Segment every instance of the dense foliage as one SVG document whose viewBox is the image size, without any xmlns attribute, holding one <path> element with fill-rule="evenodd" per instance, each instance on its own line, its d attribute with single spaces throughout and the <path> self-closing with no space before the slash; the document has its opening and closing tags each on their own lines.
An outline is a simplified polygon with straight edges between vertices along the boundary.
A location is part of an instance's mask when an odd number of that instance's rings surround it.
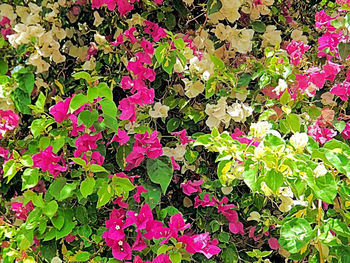
<svg viewBox="0 0 350 263">
<path fill-rule="evenodd" d="M 286 259 L 297 262 L 350 262 L 350 109 L 349 105 L 350 89 L 350 1 L 247 0 L 57 0 L 1 0 L 0 8 L 0 262 L 130 262 L 137 263 L 224 262 L 282 262 Z"/>
</svg>

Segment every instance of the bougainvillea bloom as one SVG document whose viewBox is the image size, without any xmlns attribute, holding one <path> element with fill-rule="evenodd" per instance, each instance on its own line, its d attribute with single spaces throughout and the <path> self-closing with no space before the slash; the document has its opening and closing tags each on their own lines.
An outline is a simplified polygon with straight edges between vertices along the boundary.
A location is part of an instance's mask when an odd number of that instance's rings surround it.
<svg viewBox="0 0 350 263">
<path fill-rule="evenodd" d="M 342 130 L 342 135 L 344 139 L 350 139 L 350 122 L 349 122 L 347 123 L 346 124 L 346 125 L 343 131 Z"/>
<path fill-rule="evenodd" d="M 191 236 L 184 235 L 179 238 L 178 241 L 183 243 L 186 244 L 186 251 L 189 253 L 201 253 L 205 255 L 208 259 L 217 254 L 220 253 L 221 249 L 215 245 L 219 244 L 218 243 L 217 239 L 210 240 L 210 236 L 208 232 L 202 234 Z"/>
<path fill-rule="evenodd" d="M 179 186 L 182 188 L 184 193 L 189 196 L 193 193 L 199 192 L 200 194 L 202 191 L 201 187 L 199 186 L 203 184 L 203 180 L 193 181 L 193 183 L 190 179 L 187 183 L 183 183 Z"/>
<path fill-rule="evenodd" d="M 119 129 L 118 130 L 118 134 L 115 134 L 113 137 L 111 142 L 117 142 L 120 144 L 118 145 L 123 145 L 127 143 L 128 142 L 130 138 L 127 133 L 126 131 Z"/>
<path fill-rule="evenodd" d="M 302 57 L 306 51 L 311 47 L 307 45 L 306 45 L 301 41 L 297 42 L 293 40 L 289 43 L 289 44 L 286 49 L 291 58 L 291 63 L 295 66 L 297 66 L 302 58 Z"/>
<path fill-rule="evenodd" d="M 19 121 L 19 116 L 11 110 L 1 110 L 0 108 L 0 139 L 5 135 L 6 131 L 14 130 L 18 125 Z"/>
<path fill-rule="evenodd" d="M 26 220 L 30 211 L 34 209 L 33 203 L 30 201 L 24 206 L 23 207 L 23 203 L 17 202 L 13 202 L 10 209 L 15 212 L 15 217 L 22 220 Z"/>
<path fill-rule="evenodd" d="M 68 168 L 66 166 L 62 166 L 57 163 L 61 162 L 64 163 L 64 161 L 62 157 L 58 156 L 52 152 L 53 148 L 50 144 L 46 149 L 32 156 L 33 162 L 33 167 L 36 167 L 41 168 L 42 171 L 47 171 L 51 174 L 56 178 L 60 173 L 66 171 Z"/>
<path fill-rule="evenodd" d="M 192 141 L 194 141 L 193 139 L 187 136 L 186 135 L 186 131 L 187 133 L 186 129 L 184 129 L 178 132 L 171 132 L 171 135 L 175 135 L 179 137 L 180 141 L 180 143 L 184 145 Z"/>
<path fill-rule="evenodd" d="M 268 243 L 271 249 L 276 250 L 280 247 L 280 246 L 277 239 L 272 237 L 270 239 L 269 237 Z"/>
<path fill-rule="evenodd" d="M 319 123 L 315 123 L 315 124 L 308 127 L 308 129 L 307 134 L 320 143 L 323 144 L 330 140 L 335 136 L 336 136 L 337 132 L 331 129 L 326 128 L 322 128 L 317 124 Z"/>
<path fill-rule="evenodd" d="M 336 84 L 331 88 L 330 93 L 339 96 L 340 100 L 347 101 L 349 99 L 350 95 L 350 82 L 346 81 L 344 81 L 344 82 L 340 84 Z"/>
<path fill-rule="evenodd" d="M 63 101 L 58 102 L 57 104 L 52 107 L 51 108 L 49 112 L 54 118 L 56 122 L 60 123 L 68 118 L 70 115 L 68 112 L 70 103 L 72 99 L 71 96 Z"/>
<path fill-rule="evenodd" d="M 76 139 L 75 144 L 77 148 L 75 152 L 74 153 L 74 157 L 78 157 L 83 153 L 90 150 L 98 148 L 96 142 L 102 137 L 101 133 L 96 134 L 94 135 L 90 135 L 86 133 Z"/>
<path fill-rule="evenodd" d="M 136 188 L 136 192 L 133 196 L 134 200 L 138 203 L 140 203 L 140 196 L 142 193 L 146 193 L 149 191 L 146 189 L 141 185 L 142 186 L 137 186 Z"/>
</svg>

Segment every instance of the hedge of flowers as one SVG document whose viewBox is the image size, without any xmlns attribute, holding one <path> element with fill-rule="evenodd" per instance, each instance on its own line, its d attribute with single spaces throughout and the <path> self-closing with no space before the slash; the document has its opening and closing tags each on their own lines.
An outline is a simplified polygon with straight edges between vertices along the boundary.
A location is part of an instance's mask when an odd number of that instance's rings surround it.
<svg viewBox="0 0 350 263">
<path fill-rule="evenodd" d="M 350 0 L 312 0 L 308 1 L 280 0 L 90 0 L 2 0 L 0 8 L 0 262 L 124 262 L 137 263 L 224 262 L 349 262 L 350 245 L 350 63 Z"/>
</svg>

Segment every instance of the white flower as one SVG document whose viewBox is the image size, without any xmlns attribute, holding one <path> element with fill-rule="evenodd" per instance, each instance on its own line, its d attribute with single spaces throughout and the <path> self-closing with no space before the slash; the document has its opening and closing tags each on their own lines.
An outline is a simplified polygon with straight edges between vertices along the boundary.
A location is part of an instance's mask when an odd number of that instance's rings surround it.
<svg viewBox="0 0 350 263">
<path fill-rule="evenodd" d="M 314 172 L 314 176 L 317 178 L 321 176 L 323 176 L 327 174 L 327 170 L 323 164 L 319 164 L 315 169 Z"/>
<path fill-rule="evenodd" d="M 279 95 L 285 91 L 288 87 L 288 86 L 285 80 L 281 79 L 279 79 L 278 86 L 277 85 L 275 89 L 273 89 L 274 93 L 275 91 L 277 95 Z"/>
<path fill-rule="evenodd" d="M 168 112 L 170 108 L 168 106 L 164 105 L 163 105 L 159 102 L 158 102 L 154 104 L 154 110 L 151 110 L 150 109 L 149 114 L 152 118 L 157 118 L 162 117 L 160 118 L 166 117 L 168 116 Z"/>
<path fill-rule="evenodd" d="M 249 106 L 245 104 L 244 104 L 235 103 L 228 107 L 227 112 L 235 122 L 245 122 L 247 117 L 251 115 L 253 111 L 253 109 Z"/>
<path fill-rule="evenodd" d="M 300 153 L 304 151 L 303 150 L 308 142 L 308 135 L 306 133 L 302 133 L 296 132 L 295 134 L 291 136 L 290 141 L 291 145 Z"/>
<path fill-rule="evenodd" d="M 259 138 L 263 137 L 271 130 L 272 126 L 273 125 L 266 121 L 259 121 L 261 122 L 251 124 L 250 130 L 254 137 L 258 137 Z"/>
</svg>

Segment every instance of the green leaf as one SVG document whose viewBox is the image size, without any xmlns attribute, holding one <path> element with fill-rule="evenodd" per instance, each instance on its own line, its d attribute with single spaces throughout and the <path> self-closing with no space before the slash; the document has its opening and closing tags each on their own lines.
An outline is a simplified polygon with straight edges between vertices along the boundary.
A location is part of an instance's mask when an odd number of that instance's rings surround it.
<svg viewBox="0 0 350 263">
<path fill-rule="evenodd" d="M 223 160 L 221 161 L 220 161 L 217 168 L 217 172 L 220 182 L 224 185 L 226 185 L 227 177 L 226 175 L 228 174 L 232 167 L 232 161 L 228 160 Z"/>
<path fill-rule="evenodd" d="M 106 183 L 98 190 L 97 194 L 98 196 L 97 208 L 98 208 L 106 204 L 110 201 L 114 194 L 114 192 L 112 186 Z"/>
<path fill-rule="evenodd" d="M 36 186 L 38 182 L 39 174 L 38 168 L 33 168 L 35 169 L 29 168 L 28 168 L 23 172 L 22 177 L 22 191 L 26 189 L 32 188 L 32 187 Z"/>
<path fill-rule="evenodd" d="M 235 245 L 232 243 L 230 243 L 228 247 L 224 249 L 223 248 L 222 255 L 221 253 L 223 263 L 234 263 L 238 262 L 238 252 Z"/>
<path fill-rule="evenodd" d="M 78 261 L 85 262 L 89 260 L 91 254 L 89 252 L 83 251 L 85 252 L 80 252 L 76 255 L 75 260 L 76 261 Z"/>
<path fill-rule="evenodd" d="M 143 183 L 144 188 L 148 190 L 148 192 L 146 193 L 142 193 L 141 196 L 143 196 L 145 198 L 145 202 L 149 204 L 151 209 L 152 209 L 159 204 L 161 197 L 161 191 L 160 187 L 155 184 L 149 183 Z"/>
<path fill-rule="evenodd" d="M 186 160 L 190 163 L 188 164 L 191 164 L 196 161 L 197 158 L 199 154 L 197 151 L 193 151 L 189 149 L 187 149 L 185 155 Z"/>
<path fill-rule="evenodd" d="M 177 118 L 173 118 L 168 121 L 166 127 L 167 125 L 167 130 L 169 133 L 172 132 L 177 129 L 180 125 L 181 124 L 181 120 Z"/>
<path fill-rule="evenodd" d="M 45 209 L 43 209 L 43 213 L 49 217 L 50 218 L 52 218 L 55 213 L 57 212 L 58 206 L 57 202 L 53 200 L 45 204 Z"/>
<path fill-rule="evenodd" d="M 264 33 L 266 28 L 266 26 L 263 22 L 259 21 L 253 21 L 252 23 L 252 27 L 254 31 L 260 33 Z"/>
<path fill-rule="evenodd" d="M 279 188 L 279 187 L 283 186 L 284 180 L 283 174 L 281 172 L 273 170 L 268 171 L 268 172 L 265 177 L 265 181 L 268 187 L 276 194 Z"/>
<path fill-rule="evenodd" d="M 75 181 L 74 183 L 68 184 L 67 184 L 61 189 L 59 199 L 57 200 L 63 200 L 72 196 L 73 196 L 74 192 L 75 188 L 76 190 L 77 184 L 80 182 Z"/>
<path fill-rule="evenodd" d="M 51 221 L 53 225 L 57 230 L 61 230 L 64 224 L 64 217 L 60 215 L 54 217 L 53 218 L 52 216 Z"/>
<path fill-rule="evenodd" d="M 217 67 L 219 69 L 223 69 L 225 68 L 225 64 L 224 63 L 221 59 L 216 56 L 212 55 L 210 55 L 210 57 L 216 68 Z M 215 1 L 219 1 L 217 0 L 212 0 Z"/>
<path fill-rule="evenodd" d="M 75 216 L 80 223 L 83 224 L 83 225 L 88 223 L 88 213 L 85 207 L 81 206 L 77 206 L 79 207 L 76 207 L 75 212 Z"/>
<path fill-rule="evenodd" d="M 222 8 L 222 4 L 220 0 L 209 0 L 207 4 L 208 15 L 210 15 L 217 12 Z"/>
<path fill-rule="evenodd" d="M 88 100 L 91 104 L 99 95 L 99 89 L 95 86 L 91 87 L 89 87 L 87 93 Z"/>
<path fill-rule="evenodd" d="M 8 66 L 7 61 L 3 60 L 5 59 L 0 59 L 0 75 L 4 75 L 6 74 L 8 70 Z"/>
<path fill-rule="evenodd" d="M 217 81 L 216 77 L 213 77 L 209 79 L 206 84 L 205 92 L 205 96 L 207 99 L 214 95 L 216 90 Z"/>
<path fill-rule="evenodd" d="M 280 231 L 280 235 L 279 244 L 291 253 L 297 253 L 302 248 L 306 246 L 315 236 L 315 231 L 311 228 L 310 224 L 306 219 L 300 218 L 294 218 L 284 223 L 283 223 Z"/>
<path fill-rule="evenodd" d="M 3 166 L 4 176 L 5 179 L 7 176 L 7 183 L 16 175 L 18 171 L 21 166 L 19 163 L 15 162 L 15 160 L 11 159 L 12 160 L 8 160 Z"/>
<path fill-rule="evenodd" d="M 289 90 L 285 90 L 281 97 L 280 98 L 280 103 L 283 105 L 285 105 L 291 101 L 291 97 L 288 91 Z"/>
<path fill-rule="evenodd" d="M 40 242 L 40 251 L 42 255 L 42 257 L 48 261 L 49 262 L 51 262 L 51 259 L 55 257 L 57 252 L 57 249 L 56 240 L 51 240 L 53 241 L 44 242 Z"/>
<path fill-rule="evenodd" d="M 83 79 L 87 81 L 88 83 L 92 82 L 92 79 L 89 73 L 81 71 L 82 72 L 78 72 L 72 75 L 75 79 Z"/>
<path fill-rule="evenodd" d="M 132 145 L 123 145 L 119 147 L 118 147 L 117 151 L 116 158 L 117 163 L 122 170 L 124 170 L 127 165 L 126 158 L 128 155 L 132 150 Z"/>
<path fill-rule="evenodd" d="M 248 86 L 252 78 L 252 75 L 248 73 L 243 73 L 238 80 L 237 84 L 237 88 L 246 87 Z"/>
<path fill-rule="evenodd" d="M 117 108 L 115 104 L 112 100 L 106 99 L 104 99 L 99 102 L 102 108 L 103 113 L 106 115 L 110 116 L 114 118 L 116 118 L 117 114 Z"/>
<path fill-rule="evenodd" d="M 101 166 L 96 164 L 92 164 L 90 167 L 90 171 L 95 173 L 100 172 L 110 173 L 105 169 L 105 168 Z"/>
<path fill-rule="evenodd" d="M 109 86 L 104 82 L 102 82 L 98 84 L 97 87 L 99 97 L 104 97 L 111 101 L 113 101 L 113 95 L 112 91 Z"/>
<path fill-rule="evenodd" d="M 119 125 L 118 127 L 118 122 L 116 118 L 117 117 L 112 117 L 108 115 L 103 114 L 103 119 L 104 119 L 102 123 L 107 127 L 111 129 L 113 132 L 117 133 L 118 129 Z"/>
<path fill-rule="evenodd" d="M 159 64 L 162 64 L 164 60 L 167 53 L 167 51 L 168 47 L 169 47 L 167 43 L 163 43 L 165 44 L 161 44 L 156 48 L 155 53 L 156 60 L 157 60 Z"/>
<path fill-rule="evenodd" d="M 171 74 L 174 66 L 176 62 L 176 56 L 174 52 L 170 53 L 170 55 L 166 56 L 162 64 L 162 68 L 169 74 Z"/>
<path fill-rule="evenodd" d="M 34 74 L 32 73 L 26 72 L 28 73 L 20 73 L 15 75 L 15 78 L 18 83 L 18 85 L 19 89 L 20 89 L 28 95 L 30 96 L 33 90 L 34 86 Z"/>
<path fill-rule="evenodd" d="M 173 30 L 176 25 L 176 19 L 175 15 L 171 13 L 167 13 L 166 17 L 165 24 L 168 30 Z"/>
<path fill-rule="evenodd" d="M 31 114 L 31 111 L 28 106 L 29 105 L 31 104 L 31 99 L 30 95 L 19 88 L 17 88 L 11 92 L 10 95 L 11 98 L 15 106 L 18 111 L 24 114 Z"/>
<path fill-rule="evenodd" d="M 182 38 L 178 38 L 174 40 L 174 44 L 177 49 L 182 50 L 184 49 L 186 45 L 183 39 Z"/>
<path fill-rule="evenodd" d="M 177 251 L 178 252 L 172 253 L 171 254 L 170 252 L 169 257 L 172 263 L 181 263 L 182 258 L 182 254 L 181 253 Z"/>
<path fill-rule="evenodd" d="M 66 179 L 62 177 L 58 178 L 56 178 L 50 185 L 47 193 L 51 195 L 53 197 L 57 199 L 59 199 L 61 190 L 66 184 Z"/>
<path fill-rule="evenodd" d="M 226 243 L 228 243 L 230 239 L 230 234 L 226 232 L 220 232 L 218 236 L 218 240 L 221 242 Z"/>
<path fill-rule="evenodd" d="M 300 132 L 300 120 L 298 115 L 294 114 L 290 114 L 286 116 L 286 119 L 288 123 L 290 128 L 294 133 L 296 132 Z"/>
<path fill-rule="evenodd" d="M 78 125 L 81 125 L 82 123 L 86 126 L 84 127 L 90 128 L 94 122 L 98 120 L 99 115 L 97 111 L 95 110 L 94 109 L 91 113 L 89 110 L 85 110 L 81 112 L 80 112 L 78 116 Z"/>
<path fill-rule="evenodd" d="M 161 157 L 154 159 L 148 159 L 147 162 L 147 172 L 149 176 L 151 181 L 155 183 L 160 184 L 164 195 L 171 181 L 173 174 L 173 170 L 170 158 L 166 156 L 161 156 Z"/>
<path fill-rule="evenodd" d="M 83 105 L 88 103 L 88 99 L 85 95 L 81 94 L 76 94 L 72 99 L 69 106 L 70 110 L 71 113 L 78 109 Z"/>
<path fill-rule="evenodd" d="M 83 197 L 86 198 L 91 194 L 92 194 L 94 189 L 95 183 L 95 179 L 92 177 L 88 177 L 81 183 L 80 187 L 80 191 Z"/>
<path fill-rule="evenodd" d="M 342 60 L 345 61 L 348 56 L 349 56 L 350 52 L 350 43 L 348 43 L 340 42 L 338 45 L 339 54 Z"/>
</svg>

